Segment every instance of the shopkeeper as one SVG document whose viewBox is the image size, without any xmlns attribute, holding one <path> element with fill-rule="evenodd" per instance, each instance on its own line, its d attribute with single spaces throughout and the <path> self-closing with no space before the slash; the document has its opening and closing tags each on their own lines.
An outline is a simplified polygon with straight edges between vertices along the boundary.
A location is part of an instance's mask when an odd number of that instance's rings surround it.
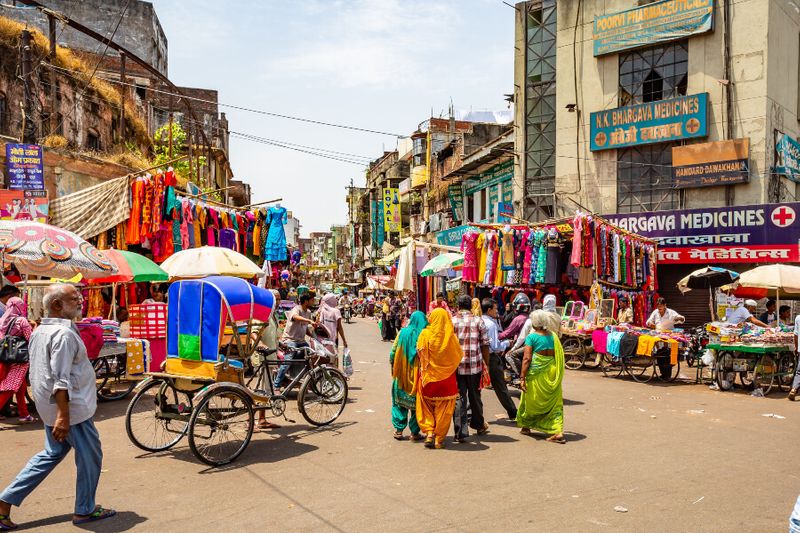
<svg viewBox="0 0 800 533">
<path fill-rule="evenodd" d="M 745 300 L 744 304 L 729 312 L 726 319 L 729 324 L 738 325 L 748 322 L 761 327 L 768 327 L 768 325 L 755 317 L 753 314 L 756 310 L 757 302 L 751 299 Z"/>
<path fill-rule="evenodd" d="M 665 331 L 673 330 L 676 324 L 684 323 L 686 318 L 671 309 L 667 308 L 665 299 L 660 297 L 657 301 L 657 309 L 653 311 L 646 323 L 648 328 Z"/>
<path fill-rule="evenodd" d="M 634 319 L 633 314 L 633 310 L 630 306 L 628 299 L 625 297 L 619 298 L 619 309 L 617 315 L 617 324 L 632 324 Z"/>
<path fill-rule="evenodd" d="M 777 307 L 776 301 L 770 298 L 766 303 L 766 311 L 758 317 L 761 322 L 771 325 L 776 322 L 778 318 L 776 313 Z"/>
</svg>

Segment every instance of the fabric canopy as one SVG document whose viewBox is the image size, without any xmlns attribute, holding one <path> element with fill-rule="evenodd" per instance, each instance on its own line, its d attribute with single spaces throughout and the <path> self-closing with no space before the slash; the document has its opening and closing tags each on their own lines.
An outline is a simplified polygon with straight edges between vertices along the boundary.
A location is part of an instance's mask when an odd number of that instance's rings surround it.
<svg viewBox="0 0 800 533">
<path fill-rule="evenodd" d="M 86 239 L 93 237 L 116 226 L 130 217 L 129 194 L 128 186 L 129 178 L 125 176 L 64 196 L 51 200 L 49 204 L 49 222 L 53 225 L 75 233 Z"/>
</svg>

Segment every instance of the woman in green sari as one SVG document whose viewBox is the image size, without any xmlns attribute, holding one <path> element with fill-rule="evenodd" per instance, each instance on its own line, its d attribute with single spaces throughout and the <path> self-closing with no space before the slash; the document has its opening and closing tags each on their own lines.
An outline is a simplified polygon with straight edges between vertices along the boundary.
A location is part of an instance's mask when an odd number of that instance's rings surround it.
<svg viewBox="0 0 800 533">
<path fill-rule="evenodd" d="M 390 353 L 390 365 L 392 369 L 393 382 L 392 387 L 392 422 L 395 429 L 394 438 L 398 440 L 403 440 L 403 431 L 407 425 L 412 433 L 412 440 L 418 441 L 423 439 L 416 417 L 416 385 L 419 364 L 417 356 L 417 343 L 419 335 L 428 324 L 427 318 L 423 312 L 417 311 L 411 315 L 408 325 L 401 330 L 394 343 Z"/>
<path fill-rule="evenodd" d="M 548 312 L 539 310 L 531 314 L 531 332 L 525 340 L 525 348 L 521 371 L 524 378 L 521 383 L 522 394 L 516 420 L 523 434 L 530 434 L 531 430 L 541 431 L 550 435 L 547 441 L 562 444 L 566 442 L 563 435 L 563 407 L 562 384 L 564 373 L 564 353 L 557 335 L 554 331 L 556 325 Z"/>
</svg>

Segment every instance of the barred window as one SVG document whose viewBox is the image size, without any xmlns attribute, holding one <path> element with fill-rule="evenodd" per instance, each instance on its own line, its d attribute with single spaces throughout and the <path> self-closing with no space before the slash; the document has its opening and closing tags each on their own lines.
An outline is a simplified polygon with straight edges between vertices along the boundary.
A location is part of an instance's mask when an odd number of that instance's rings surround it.
<svg viewBox="0 0 800 533">
<path fill-rule="evenodd" d="M 624 106 L 657 101 L 686 95 L 688 75 L 688 41 L 681 41 L 675 43 L 633 51 L 619 55 L 619 105 Z"/>
<path fill-rule="evenodd" d="M 618 150 L 617 179 L 617 212 L 622 213 L 633 213 L 649 211 L 678 209 L 679 205 L 679 196 L 674 184 L 672 173 L 672 147 L 679 143 L 662 143 L 633 147 Z"/>
</svg>

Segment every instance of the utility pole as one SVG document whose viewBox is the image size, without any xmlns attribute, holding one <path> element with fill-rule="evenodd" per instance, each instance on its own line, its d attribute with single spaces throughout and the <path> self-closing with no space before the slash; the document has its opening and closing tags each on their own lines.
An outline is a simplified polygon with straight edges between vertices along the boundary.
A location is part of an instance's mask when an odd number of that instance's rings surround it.
<svg viewBox="0 0 800 533">
<path fill-rule="evenodd" d="M 126 124 L 125 123 L 125 98 L 127 90 L 126 81 L 126 53 L 120 53 L 120 78 L 121 82 L 120 86 L 121 98 L 120 121 L 119 126 L 119 137 L 120 143 L 124 145 L 125 141 Z"/>
<path fill-rule="evenodd" d="M 36 125 L 34 120 L 33 105 L 33 99 L 31 83 L 32 64 L 31 49 L 31 33 L 26 29 L 21 33 L 22 43 L 22 73 L 24 85 L 24 125 L 22 135 L 23 142 L 32 144 L 36 142 Z"/>
</svg>

